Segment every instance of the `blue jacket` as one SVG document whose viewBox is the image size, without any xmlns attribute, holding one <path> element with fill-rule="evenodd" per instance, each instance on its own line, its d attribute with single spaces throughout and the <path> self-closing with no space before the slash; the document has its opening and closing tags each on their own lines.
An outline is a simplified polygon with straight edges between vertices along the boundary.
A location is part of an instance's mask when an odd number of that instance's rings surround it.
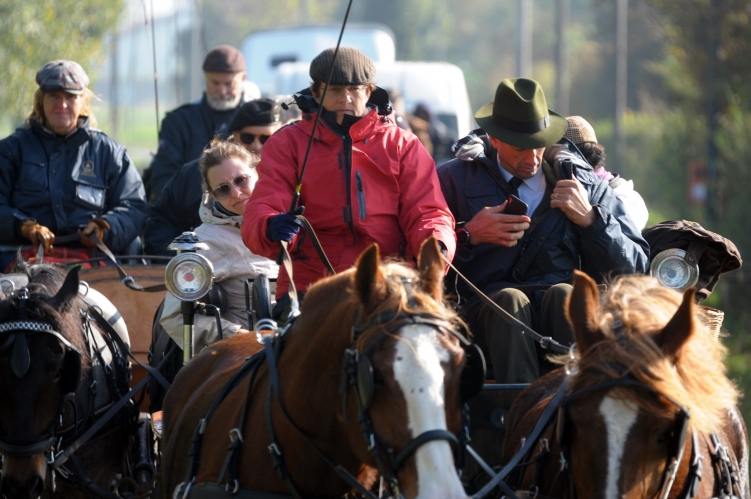
<svg viewBox="0 0 751 499">
<path fill-rule="evenodd" d="M 82 126 L 66 137 L 57 136 L 33 120 L 29 126 L 19 127 L 14 134 L 0 141 L 0 245 L 24 245 L 30 242 L 20 236 L 20 226 L 23 220 L 32 219 L 51 230 L 58 237 L 75 233 L 94 218 L 102 218 L 110 224 L 111 230 L 106 231 L 104 242 L 115 252 L 121 252 L 138 236 L 145 222 L 147 211 L 144 188 L 140 176 L 127 154 L 125 148 L 98 130 L 90 129 L 86 119 Z"/>
<path fill-rule="evenodd" d="M 648 267 L 649 247 L 627 213 L 623 204 L 608 185 L 593 173 L 591 166 L 583 160 L 575 146 L 564 139 L 560 143 L 545 149 L 543 168 L 546 181 L 546 190 L 542 201 L 531 217 L 530 227 L 516 246 L 509 248 L 487 244 L 468 247 L 459 247 L 453 262 L 466 277 L 486 293 L 521 285 L 549 285 L 571 281 L 574 269 L 582 270 L 600 283 L 609 275 L 645 272 Z M 438 173 L 445 198 L 458 223 L 470 221 L 483 207 L 500 205 L 507 199 L 510 189 L 500 172 L 495 148 L 475 137 L 473 151 L 467 156 L 468 145 L 464 150 L 463 159 L 455 159 L 440 166 Z M 550 196 L 557 180 L 554 164 L 565 158 L 572 160 L 576 177 L 589 194 L 589 201 L 596 211 L 597 219 L 590 227 L 579 227 L 569 220 L 561 210 L 549 208 Z M 472 297 L 471 292 L 460 281 L 458 292 L 465 298 Z"/>
</svg>

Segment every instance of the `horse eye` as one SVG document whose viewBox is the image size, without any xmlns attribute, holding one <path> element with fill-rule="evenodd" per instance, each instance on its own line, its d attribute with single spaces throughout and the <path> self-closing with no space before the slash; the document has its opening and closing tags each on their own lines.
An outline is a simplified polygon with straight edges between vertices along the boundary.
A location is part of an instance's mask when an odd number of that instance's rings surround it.
<svg viewBox="0 0 751 499">
<path fill-rule="evenodd" d="M 668 441 L 672 434 L 671 428 L 667 428 L 657 432 L 656 437 L 656 443 L 659 445 L 663 445 L 668 442 Z"/>
<path fill-rule="evenodd" d="M 55 374 L 54 377 L 54 381 L 56 381 L 56 382 L 60 380 L 62 376 L 62 370 L 58 370 Z"/>
</svg>

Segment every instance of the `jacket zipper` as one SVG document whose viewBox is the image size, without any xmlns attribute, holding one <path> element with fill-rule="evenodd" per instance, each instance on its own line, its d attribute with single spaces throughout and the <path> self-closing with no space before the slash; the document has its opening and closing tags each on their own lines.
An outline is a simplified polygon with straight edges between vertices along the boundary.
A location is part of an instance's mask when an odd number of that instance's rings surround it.
<svg viewBox="0 0 751 499">
<path fill-rule="evenodd" d="M 356 171 L 356 184 L 358 199 L 360 217 L 361 221 L 366 219 L 366 204 L 364 191 L 362 177 L 360 171 Z"/>
<path fill-rule="evenodd" d="M 347 206 L 343 209 L 344 213 L 344 220 L 348 225 L 353 236 L 355 243 L 357 240 L 354 227 L 352 208 L 351 184 L 352 162 L 352 140 L 349 134 L 342 136 L 343 142 L 343 156 L 345 180 L 345 185 L 347 196 Z"/>
</svg>

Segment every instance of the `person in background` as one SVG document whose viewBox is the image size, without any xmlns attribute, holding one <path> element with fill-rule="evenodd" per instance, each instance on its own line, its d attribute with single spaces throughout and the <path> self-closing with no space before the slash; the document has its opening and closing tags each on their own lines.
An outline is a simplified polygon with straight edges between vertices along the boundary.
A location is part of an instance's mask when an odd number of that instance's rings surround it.
<svg viewBox="0 0 751 499">
<path fill-rule="evenodd" d="M 125 252 L 143 228 L 147 210 L 143 184 L 124 147 L 96 129 L 90 103 L 93 93 L 88 89 L 89 77 L 78 63 L 68 60 L 57 60 L 45 64 L 36 75 L 36 82 L 39 86 L 35 93 L 32 109 L 25 123 L 10 136 L 0 142 L 0 270 L 4 269 L 15 259 L 18 247 L 24 245 L 42 246 L 48 257 L 53 247 L 85 250 L 70 253 L 72 259 L 84 259 L 93 254 L 94 242 L 90 237 L 94 235 L 116 253 Z"/>
<path fill-rule="evenodd" d="M 170 243 L 183 232 L 191 230 L 201 224 L 202 220 L 199 214 L 202 198 L 209 195 L 201 186 L 201 175 L 198 158 L 182 166 L 167 183 L 157 201 L 151 206 L 146 224 L 144 239 L 146 253 L 150 255 L 174 256 L 175 252 L 167 249 Z M 282 109 L 276 102 L 268 99 L 258 99 L 242 104 L 238 109 L 228 127 L 228 132 L 232 134 L 232 140 L 250 152 L 259 156 L 268 138 L 282 126 Z"/>
<path fill-rule="evenodd" d="M 259 157 L 236 144 L 215 139 L 199 158 L 200 170 L 204 189 L 211 196 L 205 196 L 200 209 L 201 224 L 195 231 L 199 238 L 209 245 L 209 250 L 199 251 L 211 261 L 215 272 L 214 285 L 220 289 L 226 297 L 226 307 L 221 307 L 221 318 L 222 334 L 223 338 L 249 332 L 245 305 L 244 280 L 254 278 L 262 272 L 272 279 L 277 277 L 278 266 L 269 259 L 254 254 L 243 244 L 240 229 L 246 209 L 246 204 L 258 179 L 255 167 Z M 168 292 L 165 299 L 160 323 L 179 348 L 183 349 L 183 324 L 180 301 Z M 196 352 L 220 338 L 215 317 L 196 315 L 194 343 Z"/>
<path fill-rule="evenodd" d="M 200 101 L 182 105 L 165 116 L 160 128 L 158 150 L 144 176 L 146 180 L 149 202 L 153 203 L 159 196 L 168 181 L 182 165 L 199 157 L 207 144 L 217 135 L 225 139 L 228 135 L 228 125 L 241 103 L 260 97 L 260 92 L 255 84 L 246 85 L 246 67 L 244 57 L 240 51 L 228 45 L 221 45 L 212 50 L 206 55 L 202 68 L 205 74 L 206 91 Z"/>
<path fill-rule="evenodd" d="M 448 257 L 452 258 L 455 246 L 453 220 L 441 192 L 433 160 L 414 134 L 404 131 L 394 123 L 387 93 L 374 85 L 375 65 L 365 54 L 355 48 L 341 47 L 335 60 L 334 49 L 326 49 L 310 63 L 311 87 L 295 95 L 304 115 L 301 121 L 281 129 L 266 143 L 259 167 L 259 181 L 248 205 L 242 231 L 245 243 L 255 253 L 275 259 L 280 249 L 280 240 L 289 243 L 296 289 L 303 292 L 327 273 L 309 238 L 299 233 L 301 221 L 288 212 L 309 143 L 317 113 L 321 113 L 302 183 L 300 203 L 335 271 L 347 270 L 370 244 L 379 243 L 382 256 L 396 256 L 410 260 L 418 255 L 421 244 L 431 236 L 436 236 Z M 289 311 L 288 289 L 290 277 L 283 270 L 279 276 L 275 317 L 284 321 Z M 330 75 L 330 84 L 324 98 L 325 82 Z"/>
<path fill-rule="evenodd" d="M 566 117 L 568 127 L 564 137 L 574 143 L 594 170 L 594 174 L 606 181 L 625 205 L 637 228 L 641 230 L 646 226 L 649 215 L 645 202 L 638 192 L 634 188 L 633 180 L 624 180 L 620 175 L 607 171 L 605 161 L 605 147 L 598 143 L 593 127 L 583 118 L 579 116 Z"/>
</svg>

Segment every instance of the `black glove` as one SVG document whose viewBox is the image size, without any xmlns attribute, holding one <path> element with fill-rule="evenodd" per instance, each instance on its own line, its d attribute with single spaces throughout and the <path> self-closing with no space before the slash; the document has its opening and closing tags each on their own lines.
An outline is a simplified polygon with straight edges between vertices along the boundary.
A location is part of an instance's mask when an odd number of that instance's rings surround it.
<svg viewBox="0 0 751 499">
<path fill-rule="evenodd" d="M 292 239 L 299 231 L 303 224 L 296 216 L 285 213 L 281 213 L 270 219 L 267 231 L 267 237 L 272 241 L 276 242 L 285 241 L 289 243 Z M 304 211 L 304 206 L 299 206 L 294 213 L 296 215 L 302 215 Z"/>
</svg>

